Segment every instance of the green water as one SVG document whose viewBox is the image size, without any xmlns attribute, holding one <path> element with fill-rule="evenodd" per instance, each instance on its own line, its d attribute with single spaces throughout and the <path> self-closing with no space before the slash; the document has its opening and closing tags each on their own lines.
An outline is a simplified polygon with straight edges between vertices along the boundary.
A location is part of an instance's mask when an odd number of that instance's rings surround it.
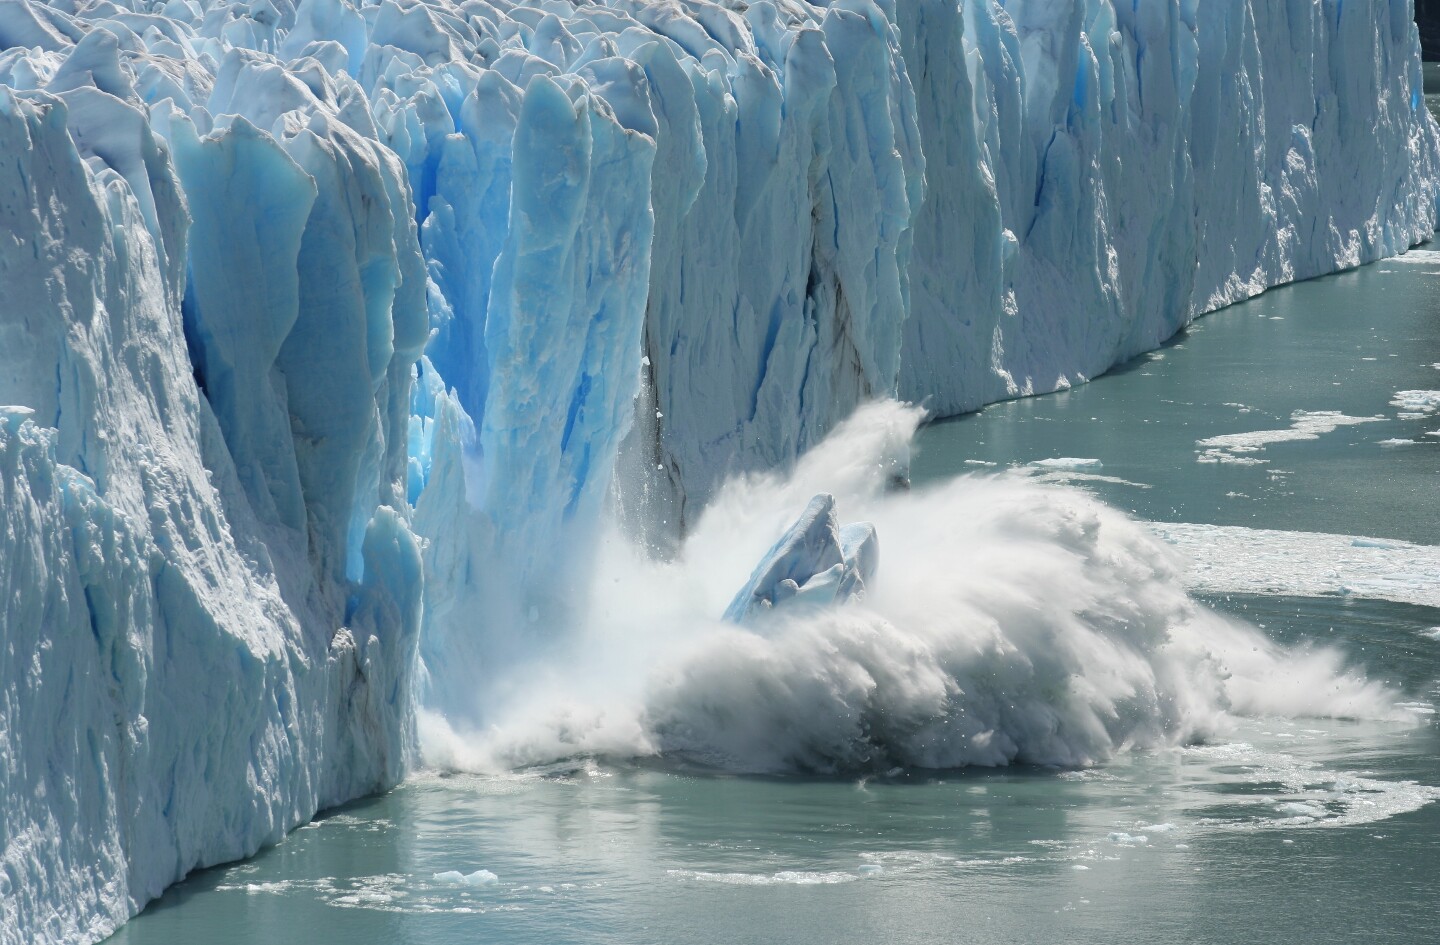
<svg viewBox="0 0 1440 945">
<path fill-rule="evenodd" d="M 1391 402 L 1399 392 L 1440 388 L 1440 263 L 1386 262 L 1277 290 L 1203 318 L 1165 348 L 1131 362 L 1094 382 L 1061 394 L 1002 403 L 962 418 L 933 425 L 923 433 L 912 473 L 918 483 L 988 463 L 1006 466 L 1063 457 L 1097 459 L 1104 465 L 1079 471 L 1124 481 L 1078 479 L 1110 502 L 1145 519 L 1376 536 L 1440 544 L 1440 435 L 1440 414 L 1404 418 Z M 1206 449 L 1196 441 L 1222 435 L 1289 429 L 1294 412 L 1339 411 L 1348 418 L 1383 418 L 1339 427 L 1310 440 L 1271 443 L 1258 451 L 1228 456 L 1251 463 L 1199 462 Z M 1414 440 L 1403 445 L 1381 445 L 1388 440 Z"/>
<path fill-rule="evenodd" d="M 327 815 L 251 861 L 198 873 L 175 887 L 112 939 L 118 945 L 264 942 L 735 945 L 742 943 L 1194 943 L 1431 942 L 1440 925 L 1440 726 L 1430 714 L 1419 724 L 1300 720 L 1252 720 L 1206 746 L 1127 754 L 1093 770 L 907 771 L 864 781 L 738 778 L 645 767 L 564 766 L 502 778 L 421 776 L 390 793 Z M 1437 416 L 1400 417 L 1394 393 L 1440 387 L 1440 264 L 1388 263 L 1284 289 L 1207 318 L 1169 347 L 1072 392 L 1000 405 L 922 432 L 915 481 L 1064 457 L 1101 463 L 1036 473 L 1076 483 L 1145 518 L 1440 542 Z M 1379 600 L 1230 596 L 1208 602 L 1257 623 L 1279 641 L 1339 644 L 1373 679 L 1386 680 L 1418 704 L 1440 702 L 1440 611 Z M 1201 462 L 1209 436 L 1291 428 L 1295 410 L 1381 418 L 1228 455 L 1254 463 Z M 449 886 L 436 873 L 494 872 L 493 886 Z"/>
</svg>

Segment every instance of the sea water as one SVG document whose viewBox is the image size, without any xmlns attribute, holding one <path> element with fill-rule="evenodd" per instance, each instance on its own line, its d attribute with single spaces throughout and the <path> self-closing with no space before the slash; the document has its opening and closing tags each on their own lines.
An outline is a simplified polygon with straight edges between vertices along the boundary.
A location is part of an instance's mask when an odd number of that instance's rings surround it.
<svg viewBox="0 0 1440 945">
<path fill-rule="evenodd" d="M 421 774 L 389 794 L 329 813 L 250 861 L 201 872 L 178 884 L 112 940 L 129 945 L 192 942 L 500 943 L 1169 942 L 1425 942 L 1440 922 L 1434 879 L 1440 859 L 1440 609 L 1342 588 L 1316 596 L 1243 593 L 1221 581 L 1201 588 L 1207 603 L 1255 623 L 1279 643 L 1337 645 L 1366 676 L 1394 687 L 1419 722 L 1254 718 L 1203 744 L 1129 751 L 1091 767 L 883 771 L 862 778 L 732 777 L 670 763 L 555 762 L 501 775 Z M 1276 291 L 1205 318 L 1165 348 L 1066 393 L 1008 403 L 922 430 L 910 473 L 916 487 L 964 472 L 1067 483 L 1150 522 L 1228 526 L 1197 550 L 1278 547 L 1265 566 L 1303 568 L 1312 534 L 1324 533 L 1366 555 L 1440 543 L 1439 416 L 1424 392 L 1440 390 L 1440 256 L 1422 253 Z M 1415 556 L 1398 598 L 1427 601 L 1440 576 Z"/>
</svg>

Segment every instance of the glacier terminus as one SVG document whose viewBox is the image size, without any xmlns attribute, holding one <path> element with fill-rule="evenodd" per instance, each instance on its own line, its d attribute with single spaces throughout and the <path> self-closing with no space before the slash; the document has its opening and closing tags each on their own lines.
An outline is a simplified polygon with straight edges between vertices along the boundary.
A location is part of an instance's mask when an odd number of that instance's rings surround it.
<svg viewBox="0 0 1440 945">
<path fill-rule="evenodd" d="M 842 426 L 875 440 L 857 495 L 904 489 L 904 443 L 921 416 L 950 417 L 999 400 L 1066 389 L 1159 345 L 1203 314 L 1278 286 L 1400 254 L 1435 232 L 1440 191 L 1440 132 L 1426 108 L 1411 0 L 0 0 L 0 780 L 0 943 L 99 942 L 189 871 L 251 855 L 324 809 L 397 784 L 420 760 L 421 718 L 442 718 L 456 731 L 487 725 L 490 693 L 572 625 L 617 528 L 657 560 L 678 558 L 734 484 L 800 468 Z M 886 574 L 887 533 L 805 476 L 763 494 L 785 527 L 739 557 L 712 610 L 735 627 L 852 598 Z M 983 756 L 895 737 L 907 762 L 1088 761 L 1125 738 L 1101 720 L 1040 738 L 1041 694 L 1012 743 Z M 1053 503 L 1067 548 L 1105 551 L 1104 587 L 1131 581 L 1150 548 L 1140 537 L 1094 539 L 1083 526 L 1110 513 Z M 647 736 L 662 748 L 712 749 L 675 703 L 653 704 Z M 1188 604 L 1159 590 L 1115 625 L 1168 628 Z M 1169 657 L 1155 657 L 1126 682 L 1163 690 Z"/>
</svg>

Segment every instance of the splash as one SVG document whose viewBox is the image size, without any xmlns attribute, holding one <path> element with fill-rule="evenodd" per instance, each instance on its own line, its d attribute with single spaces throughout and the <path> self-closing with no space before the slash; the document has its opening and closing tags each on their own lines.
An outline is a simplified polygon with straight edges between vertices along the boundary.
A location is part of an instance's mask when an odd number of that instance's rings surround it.
<svg viewBox="0 0 1440 945">
<path fill-rule="evenodd" d="M 1334 649 L 1284 649 L 1251 627 L 1192 602 L 1181 585 L 1185 559 L 1144 527 L 1080 490 L 991 474 L 966 475 L 930 488 L 899 491 L 922 410 L 887 401 L 864 407 L 787 473 L 738 477 L 724 486 L 673 560 L 656 561 L 612 529 L 589 587 L 584 615 L 564 638 L 492 690 L 483 729 L 458 732 L 437 715 L 421 713 L 421 736 L 427 763 L 443 768 L 493 772 L 583 756 L 631 758 L 659 755 L 734 771 L 838 773 L 1021 763 L 1084 767 L 1123 749 L 1200 741 L 1224 733 L 1237 715 L 1400 718 L 1394 693 L 1353 673 Z M 747 627 L 720 620 L 736 591 L 813 495 L 832 493 L 845 520 L 873 522 L 880 538 L 880 571 L 862 599 L 842 606 L 778 612 Z"/>
</svg>

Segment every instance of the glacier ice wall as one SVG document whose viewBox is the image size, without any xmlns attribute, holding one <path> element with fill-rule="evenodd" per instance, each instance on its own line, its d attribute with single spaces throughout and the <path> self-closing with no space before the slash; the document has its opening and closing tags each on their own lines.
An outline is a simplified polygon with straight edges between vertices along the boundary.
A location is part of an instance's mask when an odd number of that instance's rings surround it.
<svg viewBox="0 0 1440 945">
<path fill-rule="evenodd" d="M 45 90 L 0 88 L 0 404 L 0 527 L 0 799 L 0 941 L 96 941 L 190 869 L 249 855 L 325 807 L 394 783 L 404 772 L 421 601 L 421 557 L 404 499 L 410 370 L 425 337 L 422 277 L 405 271 L 418 254 L 404 170 L 391 153 L 317 121 L 264 136 L 241 117 L 202 141 L 184 117 L 147 112 L 120 60 L 116 33 L 98 27 L 82 35 L 64 62 L 30 53 L 49 77 Z M 347 185 L 316 195 L 325 171 Z"/>
<path fill-rule="evenodd" d="M 568 0 L 0 0 L 0 405 L 0 589 L 0 942 L 95 940 L 190 868 L 250 853 L 324 806 L 391 783 L 404 772 L 415 697 L 459 723 L 483 721 L 484 702 L 575 608 L 609 506 L 661 550 L 690 526 L 727 474 L 790 464 L 865 400 L 899 394 L 944 415 L 1077 382 L 1158 343 L 1199 314 L 1279 284 L 1400 252 L 1434 231 L 1440 136 L 1423 103 L 1410 0 Z"/>
</svg>

